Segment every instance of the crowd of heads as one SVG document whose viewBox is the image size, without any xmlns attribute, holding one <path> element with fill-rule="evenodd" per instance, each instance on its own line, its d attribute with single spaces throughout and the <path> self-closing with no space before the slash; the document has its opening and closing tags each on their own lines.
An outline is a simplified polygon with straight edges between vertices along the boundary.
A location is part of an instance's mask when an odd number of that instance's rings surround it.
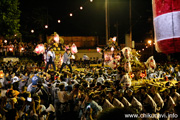
<svg viewBox="0 0 180 120">
<path fill-rule="evenodd" d="M 118 67 L 116 71 L 110 68 L 100 67 L 90 67 L 88 64 L 81 72 L 81 69 L 77 69 L 70 73 L 66 70 L 61 73 L 50 69 L 45 73 L 43 67 L 36 63 L 24 62 L 9 62 L 5 63 L 1 61 L 0 70 L 3 70 L 4 76 L 0 80 L 0 86 L 1 90 L 0 99 L 0 119 L 14 120 L 15 119 L 64 119 L 71 119 L 72 115 L 74 119 L 95 119 L 104 120 L 112 118 L 115 116 L 125 118 L 124 114 L 138 114 L 147 113 L 154 114 L 159 113 L 163 114 L 172 113 L 179 114 L 180 92 L 180 81 L 179 64 L 163 65 L 159 64 L 154 73 L 147 73 L 146 80 L 158 79 L 163 81 L 168 80 L 164 85 L 147 84 L 139 86 L 127 86 L 125 89 L 122 81 L 121 83 L 121 78 L 126 74 L 123 68 Z M 134 73 L 135 77 L 130 79 L 138 81 L 141 78 L 139 74 L 141 71 Z M 172 84 L 175 79 L 176 84 Z"/>
</svg>

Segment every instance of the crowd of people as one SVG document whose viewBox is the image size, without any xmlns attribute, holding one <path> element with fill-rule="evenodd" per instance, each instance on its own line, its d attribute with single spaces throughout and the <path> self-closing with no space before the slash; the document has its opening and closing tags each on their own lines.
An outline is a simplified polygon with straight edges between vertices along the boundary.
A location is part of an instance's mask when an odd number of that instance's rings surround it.
<svg viewBox="0 0 180 120">
<path fill-rule="evenodd" d="M 35 47 L 36 47 L 37 44 L 34 44 L 30 42 L 28 43 L 19 42 L 16 40 L 12 41 L 4 40 L 5 41 L 0 41 L 0 54 L 5 56 L 10 55 L 12 56 L 13 54 L 17 56 L 21 56 L 19 55 L 22 54 L 26 56 L 35 55 L 33 52 Z"/>
<path fill-rule="evenodd" d="M 77 70 L 69 71 L 64 69 L 59 72 L 59 69 L 54 70 L 46 68 L 35 63 L 31 63 L 27 61 L 23 62 L 14 62 L 10 61 L 6 63 L 2 62 L 0 64 L 0 70 L 3 70 L 4 75 L 0 80 L 0 119 L 7 120 L 46 120 L 72 119 L 91 120 L 95 119 L 102 120 L 107 120 L 119 115 L 119 119 L 125 118 L 125 115 L 130 113 L 139 115 L 144 113 L 155 114 L 165 114 L 167 118 L 169 114 L 176 114 L 176 119 L 180 112 L 180 81 L 180 68 L 179 64 L 162 65 L 158 64 L 155 72 L 151 73 L 147 71 L 146 80 L 159 79 L 157 78 L 168 82 L 163 86 L 159 86 L 151 84 L 145 84 L 140 86 L 142 87 L 131 86 L 132 79 L 140 79 L 139 73 L 143 71 L 139 70 L 138 72 L 134 72 L 135 76 L 132 78 L 125 71 L 121 65 L 116 70 L 106 67 L 90 67 L 88 64 L 84 69 L 84 71 Z M 176 84 L 170 84 L 172 80 L 178 81 Z"/>
</svg>

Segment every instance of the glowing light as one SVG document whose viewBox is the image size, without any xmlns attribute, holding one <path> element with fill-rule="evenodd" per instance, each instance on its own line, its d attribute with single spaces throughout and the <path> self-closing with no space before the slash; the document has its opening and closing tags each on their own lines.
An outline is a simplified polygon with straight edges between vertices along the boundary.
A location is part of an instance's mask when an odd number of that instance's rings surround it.
<svg viewBox="0 0 180 120">
<path fill-rule="evenodd" d="M 45 51 L 44 45 L 42 44 L 38 44 L 35 49 L 34 52 L 37 54 L 43 54 Z"/>
<path fill-rule="evenodd" d="M 148 46 L 145 47 L 148 48 Z"/>
<path fill-rule="evenodd" d="M 80 10 L 83 10 L 83 7 L 81 5 Z"/>
<path fill-rule="evenodd" d="M 138 51 L 141 52 L 141 50 Z"/>
<path fill-rule="evenodd" d="M 48 27 L 48 25 L 45 25 L 46 30 Z"/>
<path fill-rule="evenodd" d="M 4 40 L 4 43 L 7 43 L 7 40 Z"/>
<path fill-rule="evenodd" d="M 8 48 L 10 49 L 8 50 L 12 52 L 13 50 L 13 48 Z"/>
<path fill-rule="evenodd" d="M 73 43 L 73 45 L 71 47 L 71 52 L 74 54 L 78 52 L 76 45 Z"/>
<path fill-rule="evenodd" d="M 111 51 L 113 52 L 114 51 L 114 47 L 111 47 Z"/>
<path fill-rule="evenodd" d="M 22 51 L 25 49 L 22 47 L 21 50 Z"/>
<path fill-rule="evenodd" d="M 93 2 L 93 0 L 90 0 L 90 2 Z"/>
<path fill-rule="evenodd" d="M 75 59 L 75 57 L 76 56 L 72 55 L 72 59 Z"/>
<path fill-rule="evenodd" d="M 39 46 L 39 50 L 42 51 L 44 50 L 44 46 Z"/>
<path fill-rule="evenodd" d="M 117 37 L 113 37 L 112 40 L 114 42 L 116 42 Z"/>
<path fill-rule="evenodd" d="M 32 28 L 31 33 L 34 33 L 34 30 Z"/>
<path fill-rule="evenodd" d="M 71 12 L 70 14 L 71 18 L 73 15 Z"/>
<path fill-rule="evenodd" d="M 15 34 L 14 36 L 16 37 L 18 35 Z"/>
<path fill-rule="evenodd" d="M 97 48 L 97 52 L 100 52 L 101 50 L 98 46 Z"/>
<path fill-rule="evenodd" d="M 152 40 L 148 40 L 148 44 L 151 45 L 152 44 Z"/>
<path fill-rule="evenodd" d="M 0 78 L 3 78 L 4 76 L 4 74 L 2 70 L 0 72 Z"/>
<path fill-rule="evenodd" d="M 58 23 L 62 22 L 60 21 L 62 20 L 58 20 Z"/>
<path fill-rule="evenodd" d="M 144 51 L 144 48 L 141 50 Z"/>
<path fill-rule="evenodd" d="M 59 43 L 59 35 L 57 33 L 54 37 L 55 42 L 58 43 Z"/>
</svg>

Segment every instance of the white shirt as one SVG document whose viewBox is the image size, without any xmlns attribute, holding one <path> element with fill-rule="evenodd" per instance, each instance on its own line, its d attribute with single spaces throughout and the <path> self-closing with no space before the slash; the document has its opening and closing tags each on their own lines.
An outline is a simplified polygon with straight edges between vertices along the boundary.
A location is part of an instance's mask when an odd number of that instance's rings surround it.
<svg viewBox="0 0 180 120">
<path fill-rule="evenodd" d="M 89 57 L 87 55 L 83 55 L 83 60 L 89 60 Z"/>
<path fill-rule="evenodd" d="M 14 82 L 17 82 L 19 81 L 19 78 L 16 76 L 15 75 L 12 79 L 14 84 Z"/>
<path fill-rule="evenodd" d="M 93 80 L 94 79 L 89 77 L 84 79 L 89 82 L 90 84 Z"/>
<path fill-rule="evenodd" d="M 4 78 L 0 78 L 0 82 L 3 87 L 4 85 Z"/>
<path fill-rule="evenodd" d="M 52 57 L 52 61 L 54 61 L 55 58 L 55 54 L 54 51 L 53 52 L 49 51 L 47 52 L 47 62 L 49 62 L 50 56 Z M 49 55 L 51 55 L 49 56 Z"/>
<path fill-rule="evenodd" d="M 68 85 L 68 83 L 64 81 L 62 82 L 60 82 L 60 84 L 63 83 L 66 88 Z"/>
<path fill-rule="evenodd" d="M 97 78 L 97 82 L 98 82 L 102 84 L 104 83 L 104 77 L 102 76 Z"/>
<path fill-rule="evenodd" d="M 127 72 L 125 75 L 123 75 L 120 81 L 120 83 L 124 83 L 124 85 L 129 84 L 130 87 L 131 85 L 131 80 Z"/>
</svg>

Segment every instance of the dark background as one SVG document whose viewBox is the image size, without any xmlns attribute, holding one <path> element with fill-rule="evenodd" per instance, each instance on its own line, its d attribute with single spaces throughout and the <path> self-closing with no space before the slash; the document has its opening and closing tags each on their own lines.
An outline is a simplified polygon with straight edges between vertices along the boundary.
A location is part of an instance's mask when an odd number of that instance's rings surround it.
<svg viewBox="0 0 180 120">
<path fill-rule="evenodd" d="M 105 0 L 94 0 L 92 3 L 88 0 L 28 0 L 30 1 L 24 0 L 20 0 L 21 20 L 21 32 L 23 36 L 23 40 L 25 41 L 32 37 L 30 30 L 34 28 L 35 34 L 34 32 L 34 37 L 36 37 L 40 34 L 44 35 L 45 34 L 49 35 L 56 31 L 60 36 L 97 36 L 100 38 L 105 38 Z M 133 39 L 137 42 L 142 42 L 148 39 L 153 39 L 153 32 L 152 9 L 152 0 L 132 0 L 132 13 Z M 118 35 L 119 43 L 125 43 L 125 34 L 129 33 L 129 0 L 109 0 L 109 17 L 110 25 L 109 23 L 110 31 L 110 37 L 117 36 L 117 28 L 118 30 Z M 44 24 L 48 24 L 49 28 L 44 30 Z M 69 17 L 69 13 L 73 12 L 73 17 Z M 82 11 L 78 8 L 83 5 L 83 9 Z M 59 19 L 62 21 L 59 25 L 57 21 Z"/>
</svg>

